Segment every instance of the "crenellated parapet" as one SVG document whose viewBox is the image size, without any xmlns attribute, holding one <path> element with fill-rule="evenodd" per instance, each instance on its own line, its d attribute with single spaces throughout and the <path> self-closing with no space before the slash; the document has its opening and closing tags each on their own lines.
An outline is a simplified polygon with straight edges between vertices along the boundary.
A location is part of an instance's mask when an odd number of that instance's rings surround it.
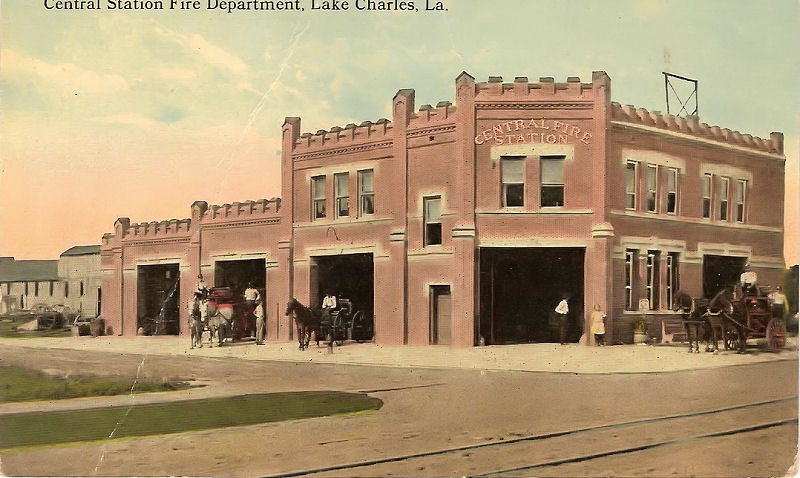
<svg viewBox="0 0 800 478">
<path fill-rule="evenodd" d="M 455 125 L 455 119 L 456 107 L 449 101 L 439 101 L 435 107 L 429 104 L 422 105 L 415 114 L 410 117 L 408 126 L 410 135 L 414 134 L 416 130 L 422 129 L 426 130 L 431 127 L 436 127 L 450 124 Z"/>
<path fill-rule="evenodd" d="M 522 76 L 515 77 L 513 82 L 504 82 L 502 76 L 490 76 L 487 82 L 475 82 L 475 95 L 476 101 L 520 101 L 524 100 L 535 101 L 551 101 L 560 99 L 579 100 L 591 100 L 597 80 L 593 79 L 592 83 L 582 83 L 579 77 L 568 77 L 565 82 L 556 82 L 553 77 L 540 77 L 538 82 L 530 82 L 528 77 Z"/>
<path fill-rule="evenodd" d="M 280 209 L 281 198 L 271 198 L 269 199 L 262 199 L 228 203 L 220 205 L 211 205 L 203 208 L 203 212 L 200 218 L 202 224 L 218 222 L 223 222 L 227 223 L 239 220 L 244 221 L 252 219 L 259 219 L 269 217 L 275 217 Z"/>
<path fill-rule="evenodd" d="M 308 132 L 300 134 L 295 142 L 293 154 L 297 156 L 309 153 L 327 150 L 336 150 L 364 144 L 392 141 L 392 122 L 384 117 L 374 122 L 370 121 L 364 121 L 358 125 L 350 123 L 343 127 L 334 126 L 327 130 L 320 129 L 315 133 Z"/>
<path fill-rule="evenodd" d="M 691 116 L 683 117 L 663 114 L 659 111 L 649 111 L 643 108 L 637 108 L 632 105 L 622 105 L 612 101 L 611 116 L 612 121 L 620 121 L 674 132 L 763 152 L 783 155 L 783 134 L 774 132 L 770 134 L 770 139 L 765 139 L 714 125 L 713 126 L 700 122 L 698 116 Z"/>
<path fill-rule="evenodd" d="M 183 237 L 189 235 L 191 227 L 191 219 L 174 219 L 158 221 L 144 222 L 130 224 L 124 233 L 124 239 L 129 240 L 136 240 L 144 238 L 152 238 Z"/>
</svg>

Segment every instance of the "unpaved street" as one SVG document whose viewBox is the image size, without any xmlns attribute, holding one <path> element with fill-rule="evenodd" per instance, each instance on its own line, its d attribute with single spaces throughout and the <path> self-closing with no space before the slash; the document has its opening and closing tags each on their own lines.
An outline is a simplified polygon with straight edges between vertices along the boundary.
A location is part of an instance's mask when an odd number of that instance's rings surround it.
<svg viewBox="0 0 800 478">
<path fill-rule="evenodd" d="M 198 397 L 296 390 L 365 391 L 385 401 L 378 412 L 116 441 L 3 452 L 2 472 L 9 475 L 137 475 L 248 476 L 281 475 L 294 472 L 330 476 L 433 476 L 499 474 L 506 476 L 633 476 L 783 476 L 795 460 L 797 433 L 797 362 L 789 360 L 685 372 L 590 375 L 444 369 L 397 368 L 350 365 L 252 361 L 229 358 L 172 357 L 26 348 L 23 343 L 0 349 L 0 362 L 61 373 L 135 376 L 138 367 L 142 376 L 196 379 L 209 385 L 194 392 Z M 131 403 L 130 397 L 119 397 L 116 404 Z M 0 412 L 19 410 L 5 405 Z M 186 398 L 183 392 L 168 397 Z M 149 400 L 141 395 L 135 403 Z"/>
</svg>

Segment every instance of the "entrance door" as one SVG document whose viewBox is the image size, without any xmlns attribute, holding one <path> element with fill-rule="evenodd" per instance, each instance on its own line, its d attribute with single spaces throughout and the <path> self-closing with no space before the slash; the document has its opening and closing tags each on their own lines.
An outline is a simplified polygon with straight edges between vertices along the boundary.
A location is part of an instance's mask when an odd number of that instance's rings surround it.
<svg viewBox="0 0 800 478">
<path fill-rule="evenodd" d="M 432 285 L 430 288 L 430 296 L 431 300 L 430 313 L 431 320 L 430 327 L 430 340 L 432 344 L 449 345 L 451 341 L 451 308 L 451 294 L 449 285 Z"/>
<path fill-rule="evenodd" d="M 742 257 L 711 255 L 703 255 L 703 295 L 707 298 L 711 298 L 724 287 L 734 286 L 739 283 L 740 277 L 746 263 L 746 258 Z"/>
</svg>

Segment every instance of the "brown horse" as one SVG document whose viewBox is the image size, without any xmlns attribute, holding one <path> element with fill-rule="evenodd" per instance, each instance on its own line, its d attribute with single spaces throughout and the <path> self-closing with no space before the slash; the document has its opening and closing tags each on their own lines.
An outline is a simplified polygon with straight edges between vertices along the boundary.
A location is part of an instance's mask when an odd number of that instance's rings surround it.
<svg viewBox="0 0 800 478">
<path fill-rule="evenodd" d="M 719 318 L 709 311 L 709 302 L 704 299 L 693 298 L 687 293 L 682 290 L 678 290 L 675 295 L 674 306 L 674 311 L 680 311 L 684 327 L 686 331 L 689 344 L 689 352 L 693 352 L 699 353 L 699 343 L 702 339 L 706 344 L 706 352 L 718 352 L 718 337 L 717 332 L 721 327 Z"/>
<path fill-rule="evenodd" d="M 321 319 L 318 311 L 313 310 L 299 302 L 296 298 L 292 298 L 287 304 L 285 315 L 293 318 L 297 327 L 297 332 L 300 350 L 307 349 L 310 341 L 311 331 L 315 332 L 315 336 L 318 347 L 319 345 L 321 330 Z"/>
</svg>

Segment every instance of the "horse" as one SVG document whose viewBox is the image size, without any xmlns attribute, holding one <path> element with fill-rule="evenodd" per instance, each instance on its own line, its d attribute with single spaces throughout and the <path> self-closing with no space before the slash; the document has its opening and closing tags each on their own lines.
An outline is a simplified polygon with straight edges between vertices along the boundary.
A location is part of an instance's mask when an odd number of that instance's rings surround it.
<svg viewBox="0 0 800 478">
<path fill-rule="evenodd" d="M 299 302 L 296 298 L 292 298 L 287 304 L 287 308 L 285 314 L 287 316 L 292 316 L 296 324 L 299 344 L 299 350 L 307 349 L 310 341 L 311 331 L 315 332 L 315 336 L 318 347 L 321 330 L 321 319 L 318 311 L 313 310 Z"/>
<path fill-rule="evenodd" d="M 196 298 L 191 305 L 189 322 L 189 326 L 191 337 L 191 346 L 192 350 L 196 346 L 202 349 L 202 335 L 204 327 L 200 305 L 200 300 Z"/>
<path fill-rule="evenodd" d="M 229 335 L 234 314 L 233 307 L 227 304 L 217 305 L 204 300 L 201 304 L 202 318 L 203 316 L 210 332 L 209 340 L 212 347 L 215 333 L 216 334 L 219 346 L 223 346 L 225 336 Z"/>
<path fill-rule="evenodd" d="M 719 322 L 723 332 L 723 340 L 732 348 L 733 344 L 728 342 L 735 338 L 737 342 L 737 353 L 744 353 L 746 346 L 746 332 L 744 326 L 734 320 L 734 316 L 742 317 L 744 313 L 741 300 L 734 301 L 732 286 L 731 287 L 721 289 L 709 302 L 709 314 L 718 320 L 725 319 Z M 736 337 L 733 336 L 735 331 Z"/>
<path fill-rule="evenodd" d="M 713 314 L 709 313 L 708 304 L 704 299 L 697 299 L 693 298 L 683 290 L 676 291 L 673 310 L 681 312 L 682 321 L 687 334 L 687 339 L 689 343 L 689 352 L 699 353 L 699 344 L 701 340 L 706 343 L 706 352 L 718 352 L 718 344 L 717 329 L 722 327 L 717 319 Z"/>
</svg>

